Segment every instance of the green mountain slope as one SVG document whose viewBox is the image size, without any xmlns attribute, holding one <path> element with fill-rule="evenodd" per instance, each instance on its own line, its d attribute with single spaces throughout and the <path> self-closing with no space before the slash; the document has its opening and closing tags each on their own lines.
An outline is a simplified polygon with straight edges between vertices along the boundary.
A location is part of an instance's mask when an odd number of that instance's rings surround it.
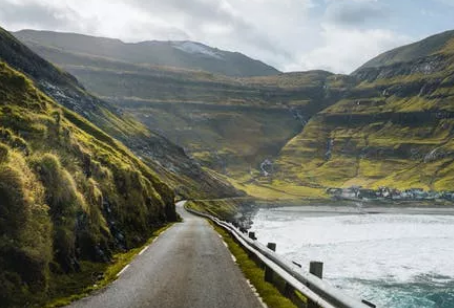
<svg viewBox="0 0 454 308">
<path fill-rule="evenodd" d="M 133 114 L 151 129 L 159 131 L 162 135 L 185 148 L 188 153 L 206 166 L 217 171 L 240 179 L 252 169 L 257 169 L 264 160 L 277 154 L 283 145 L 298 133 L 310 117 L 341 96 L 342 91 L 351 85 L 351 80 L 344 76 L 336 76 L 327 72 L 319 71 L 300 73 L 282 74 L 274 76 L 246 78 L 234 78 L 202 72 L 183 70 L 179 68 L 167 68 L 133 64 L 79 53 L 74 49 L 57 49 L 51 46 L 37 46 L 35 42 L 42 38 L 32 31 L 26 41 L 35 51 L 78 77 L 89 90 L 119 107 Z"/>
<path fill-rule="evenodd" d="M 419 188 L 439 190 L 452 190 L 451 182 L 454 177 L 454 143 L 453 139 L 454 129 L 454 37 L 452 32 L 447 32 L 412 45 L 394 50 L 376 58 L 352 74 L 358 81 L 358 85 L 343 99 L 326 109 L 311 120 L 300 135 L 291 140 L 282 150 L 279 161 L 280 177 L 293 180 L 308 185 L 337 186 L 362 185 L 368 187 L 386 186 L 400 188 Z"/>
<path fill-rule="evenodd" d="M 62 275 L 87 270 L 88 262 L 108 262 L 115 251 L 128 249 L 144 242 L 158 226 L 176 219 L 172 191 L 160 181 L 154 172 L 117 141 L 75 113 L 61 106 L 44 93 L 28 78 L 0 61 L 0 235 L 0 302 L 3 307 L 24 307 L 45 302 L 58 294 L 62 285 L 56 283 Z"/>
<path fill-rule="evenodd" d="M 174 142 L 183 146 L 193 156 L 207 166 L 220 172 L 231 175 L 248 173 L 251 166 L 254 170 L 264 160 L 277 154 L 282 146 L 300 130 L 311 116 L 330 104 L 334 99 L 341 97 L 343 89 L 349 85 L 341 81 L 343 77 L 320 71 L 286 74 L 270 77 L 233 79 L 225 77 L 200 73 L 138 68 L 120 73 L 116 70 L 102 69 L 98 67 L 79 67 L 63 66 L 89 85 L 90 89 L 107 100 L 137 116 L 146 126 L 158 128 L 162 134 Z"/>
<path fill-rule="evenodd" d="M 35 45 L 35 49 L 75 75 L 93 91 L 118 107 L 133 114 L 149 128 L 155 128 L 172 141 L 185 147 L 186 151 L 204 165 L 235 180 L 239 187 L 257 196 L 273 198 L 289 197 L 294 198 L 310 195 L 322 196 L 323 189 L 330 186 L 341 187 L 356 185 L 369 187 L 388 186 L 400 188 L 413 187 L 440 190 L 448 189 L 451 176 L 451 138 L 454 37 L 452 31 L 430 37 L 423 41 L 388 52 L 368 62 L 350 76 L 335 75 L 320 71 L 282 74 L 262 77 L 235 78 L 174 68 L 153 67 L 86 55 L 70 50 L 63 51 L 51 46 Z"/>
<path fill-rule="evenodd" d="M 183 150 L 160 135 L 153 132 L 155 128 L 148 129 L 131 116 L 108 103 L 88 93 L 80 83 L 72 76 L 54 66 L 37 55 L 7 32 L 0 29 L 0 58 L 16 69 L 30 76 L 37 84 L 39 88 L 62 105 L 76 112 L 125 144 L 144 160 L 161 178 L 180 194 L 190 197 L 217 197 L 234 196 L 238 194 L 232 187 L 216 177 L 203 171 L 197 163 L 187 157 Z"/>
<path fill-rule="evenodd" d="M 223 51 L 199 43 L 187 41 L 176 41 L 172 42 L 150 41 L 135 43 L 125 43 L 116 39 L 101 38 L 71 33 L 62 33 L 43 31 L 23 30 L 13 34 L 27 44 L 39 49 L 43 47 L 40 52 L 56 53 L 61 56 L 70 58 L 78 55 L 100 57 L 135 64 L 144 64 L 177 67 L 204 71 L 231 76 L 251 76 L 274 75 L 279 73 L 276 69 L 259 61 L 251 59 L 240 53 Z"/>
<path fill-rule="evenodd" d="M 234 78 L 197 71 L 186 70 L 181 67 L 168 68 L 129 63 L 115 59 L 84 54 L 72 47 L 56 48 L 52 42 L 42 41 L 38 33 L 29 31 L 29 36 L 22 38 L 34 51 L 73 74 L 92 92 L 134 115 L 150 129 L 157 131 L 175 143 L 183 146 L 188 154 L 198 160 L 202 165 L 232 178 L 241 183 L 252 182 L 264 172 L 262 164 L 275 157 L 287 142 L 300 132 L 309 119 L 315 114 L 343 97 L 345 91 L 355 85 L 353 78 L 322 71 L 316 71 L 244 78 Z M 239 188 L 248 190 L 247 186 Z"/>
<path fill-rule="evenodd" d="M 401 62 L 408 62 L 416 60 L 416 59 L 426 57 L 438 53 L 445 48 L 449 48 L 449 43 L 454 37 L 454 31 L 446 31 L 446 32 L 429 37 L 421 41 L 386 52 L 367 62 L 357 70 L 357 72 L 367 68 L 382 67 Z"/>
</svg>

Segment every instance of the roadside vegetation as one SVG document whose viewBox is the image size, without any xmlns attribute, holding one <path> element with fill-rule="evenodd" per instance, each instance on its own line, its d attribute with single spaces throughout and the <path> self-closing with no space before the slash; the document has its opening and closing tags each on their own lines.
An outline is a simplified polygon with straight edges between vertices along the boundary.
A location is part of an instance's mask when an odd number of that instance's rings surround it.
<svg viewBox="0 0 454 308">
<path fill-rule="evenodd" d="M 0 61 L 0 235 L 0 302 L 6 307 L 27 307 L 38 304 L 45 304 L 49 299 L 72 294 L 96 280 L 95 272 L 101 273 L 115 259 L 115 255 L 141 245 L 158 229 L 176 219 L 172 191 L 156 177 L 154 173 L 124 146 L 84 119 L 59 105 L 43 93 L 25 76 Z"/>
<path fill-rule="evenodd" d="M 44 308 L 53 308 L 66 306 L 72 302 L 80 299 L 89 295 L 93 292 L 104 288 L 117 279 L 119 274 L 124 267 L 131 263 L 141 250 L 152 243 L 158 236 L 173 225 L 168 223 L 168 225 L 155 231 L 145 244 L 139 247 L 133 248 L 126 252 L 120 252 L 113 255 L 111 263 L 99 263 L 84 261 L 82 263 L 85 269 L 83 272 L 74 273 L 67 275 L 55 275 L 53 281 L 54 286 L 50 288 L 55 290 L 50 299 L 49 303 L 44 306 Z"/>
<path fill-rule="evenodd" d="M 289 299 L 282 295 L 282 293 L 272 284 L 264 280 L 265 274 L 264 269 L 259 266 L 251 259 L 249 257 L 246 251 L 238 244 L 231 237 L 225 230 L 213 224 L 212 224 L 214 228 L 223 238 L 234 257 L 239 267 L 245 276 L 255 288 L 257 292 L 265 304 L 270 308 L 298 308 Z"/>
</svg>

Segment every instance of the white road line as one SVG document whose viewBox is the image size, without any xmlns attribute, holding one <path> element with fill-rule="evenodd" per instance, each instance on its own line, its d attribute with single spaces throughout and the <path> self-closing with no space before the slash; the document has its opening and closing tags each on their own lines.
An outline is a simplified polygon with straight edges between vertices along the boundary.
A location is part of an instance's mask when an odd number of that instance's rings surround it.
<svg viewBox="0 0 454 308">
<path fill-rule="evenodd" d="M 247 284 L 248 284 L 252 291 L 264 308 L 268 308 L 268 307 L 261 296 L 260 295 L 257 291 L 257 290 L 254 285 L 249 281 L 251 280 L 246 279 Z"/>
<path fill-rule="evenodd" d="M 147 246 L 141 250 L 138 255 L 142 255 L 149 247 L 150 246 Z"/>
<path fill-rule="evenodd" d="M 227 248 L 228 248 L 228 244 L 224 241 L 223 242 L 224 246 Z"/>
<path fill-rule="evenodd" d="M 129 264 L 125 266 L 117 275 L 118 278 L 121 274 L 122 274 L 128 269 L 130 265 Z"/>
<path fill-rule="evenodd" d="M 236 257 L 232 254 L 231 255 L 232 260 L 236 263 L 237 261 Z"/>
</svg>

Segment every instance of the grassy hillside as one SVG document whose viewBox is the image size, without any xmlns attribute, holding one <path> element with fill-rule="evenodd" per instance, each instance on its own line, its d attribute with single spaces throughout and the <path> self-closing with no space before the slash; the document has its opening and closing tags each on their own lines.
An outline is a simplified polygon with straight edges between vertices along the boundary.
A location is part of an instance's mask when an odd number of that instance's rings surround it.
<svg viewBox="0 0 454 308">
<path fill-rule="evenodd" d="M 27 44 L 49 47 L 55 50 L 69 52 L 69 56 L 80 55 L 105 58 L 135 64 L 144 64 L 186 68 L 184 69 L 201 70 L 231 76 L 251 76 L 274 75 L 280 73 L 276 69 L 260 61 L 252 59 L 240 53 L 224 51 L 195 42 L 185 41 L 150 41 L 135 43 L 125 43 L 116 39 L 102 38 L 70 33 L 63 33 L 43 31 L 23 30 L 13 34 Z"/>
<path fill-rule="evenodd" d="M 241 78 L 232 78 L 208 73 L 135 64 L 58 49 L 53 46 L 33 45 L 35 49 L 74 74 L 94 92 L 135 116 L 149 128 L 154 128 L 175 143 L 183 146 L 187 152 L 205 167 L 224 175 L 238 188 L 263 199 L 298 199 L 303 197 L 324 198 L 324 188 L 357 185 L 375 188 L 383 185 L 398 188 L 417 188 L 448 190 L 451 173 L 452 108 L 454 49 L 453 32 L 446 32 L 416 43 L 388 52 L 370 61 L 350 76 L 335 75 L 321 71 Z"/>
<path fill-rule="evenodd" d="M 454 38 L 451 31 L 415 44 L 386 53 L 355 72 L 354 76 L 358 81 L 358 85 L 343 99 L 326 109 L 311 120 L 300 135 L 291 140 L 282 150 L 278 166 L 280 177 L 307 185 L 344 187 L 354 185 L 376 188 L 380 186 L 386 186 L 398 188 L 420 188 L 438 190 L 452 190 L 451 182 L 454 176 L 453 136 L 454 132 L 454 48 Z"/>
<path fill-rule="evenodd" d="M 155 130 L 175 143 L 183 146 L 188 153 L 204 165 L 221 173 L 236 177 L 245 175 L 252 169 L 257 169 L 264 160 L 275 156 L 284 144 L 300 131 L 310 117 L 340 97 L 345 89 L 351 86 L 351 79 L 345 76 L 338 76 L 322 71 L 286 74 L 275 76 L 236 79 L 207 73 L 157 67 L 136 66 L 124 63 L 84 57 L 78 57 L 76 62 L 47 54 L 49 60 L 55 61 L 80 79 L 90 90 L 124 110 L 134 115 L 149 128 Z"/>
<path fill-rule="evenodd" d="M 32 304 L 42 303 L 58 295 L 65 284 L 55 284 L 65 275 L 90 269 L 93 262 L 108 262 L 115 251 L 132 248 L 144 242 L 156 228 L 176 218 L 173 202 L 174 196 L 171 190 L 143 163 L 121 144 L 77 114 L 62 107 L 46 95 L 27 77 L 1 61 L 0 66 L 0 231 L 2 235 L 0 242 L 0 301 L 4 307 L 26 307 Z"/>
<path fill-rule="evenodd" d="M 184 147 L 185 151 L 204 166 L 229 177 L 234 185 L 256 196 L 293 198 L 303 196 L 315 191 L 311 189 L 300 189 L 294 185 L 290 187 L 280 187 L 278 192 L 263 187 L 271 180 L 265 176 L 263 184 L 254 180 L 263 176 L 262 163 L 275 157 L 286 143 L 299 133 L 312 116 L 343 97 L 344 93 L 355 84 L 354 78 L 318 71 L 246 78 L 235 78 L 198 71 L 191 71 L 180 68 L 159 67 L 127 62 L 85 53 L 68 45 L 63 49 L 55 45 L 54 41 L 43 41 L 39 33 L 30 32 L 27 37 L 16 34 L 38 53 L 76 76 L 92 92 L 114 104 L 120 109 L 132 114 L 150 129 L 158 132 L 175 143 Z M 287 194 L 286 189 L 292 192 Z"/>
<path fill-rule="evenodd" d="M 446 32 L 432 36 L 421 41 L 386 52 L 371 60 L 366 63 L 357 70 L 358 71 L 368 68 L 388 66 L 396 63 L 412 61 L 438 53 L 446 47 L 449 47 L 449 43 L 454 37 L 454 31 L 446 31 Z"/>
<path fill-rule="evenodd" d="M 181 195 L 188 197 L 216 197 L 234 196 L 238 193 L 228 184 L 219 180 L 218 178 L 203 171 L 198 164 L 189 158 L 182 149 L 156 133 L 156 127 L 147 128 L 133 117 L 127 113 L 92 95 L 71 75 L 54 66 L 37 55 L 7 32 L 0 28 L 0 58 L 17 70 L 21 71 L 33 79 L 41 90 L 62 105 L 79 114 L 102 129 L 109 134 L 122 142 L 139 156 L 168 184 Z"/>
</svg>

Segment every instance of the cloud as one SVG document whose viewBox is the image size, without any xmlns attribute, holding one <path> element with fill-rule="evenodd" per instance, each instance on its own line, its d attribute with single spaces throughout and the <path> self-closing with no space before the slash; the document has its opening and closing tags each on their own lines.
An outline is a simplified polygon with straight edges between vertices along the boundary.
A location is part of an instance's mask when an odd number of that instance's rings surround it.
<svg viewBox="0 0 454 308">
<path fill-rule="evenodd" d="M 394 48 L 409 42 L 410 38 L 393 32 L 388 30 L 375 29 L 367 30 L 344 28 L 340 28 L 335 25 L 326 23 L 322 25 L 323 30 L 321 34 L 323 38 L 323 43 L 321 46 L 301 55 L 293 65 L 287 67 L 288 71 L 300 68 L 304 70 L 317 69 L 323 69 L 336 72 L 345 73 L 349 73 L 364 63 L 386 50 Z"/>
<path fill-rule="evenodd" d="M 361 26 L 382 20 L 386 20 L 389 16 L 391 12 L 384 4 L 375 0 L 333 0 L 328 6 L 325 15 L 326 20 L 331 23 L 344 26 Z"/>
<path fill-rule="evenodd" d="M 67 24 L 70 22 L 78 19 L 77 13 L 69 8 L 31 1 L 21 1 L 1 0 L 0 19 L 3 23 L 9 24 L 14 27 L 20 27 L 22 24 L 30 27 L 41 27 L 58 28 Z"/>
<path fill-rule="evenodd" d="M 170 19 L 175 21 L 181 28 L 190 29 L 190 33 L 196 40 L 201 38 L 207 42 L 221 43 L 221 46 L 229 48 L 221 42 L 235 43 L 230 46 L 236 46 L 241 45 L 246 48 L 260 50 L 265 50 L 269 53 L 279 54 L 288 57 L 289 55 L 285 49 L 280 47 L 269 33 L 262 27 L 271 28 L 263 24 L 264 19 L 259 19 L 263 22 L 258 25 L 253 20 L 265 12 L 269 12 L 269 6 L 279 4 L 274 0 L 269 1 L 252 0 L 248 1 L 242 0 L 222 0 L 218 1 L 208 0 L 154 0 L 148 1 L 132 0 L 130 3 L 149 13 L 151 18 L 155 18 L 156 15 L 170 16 Z M 284 1 L 298 3 L 300 7 L 304 7 L 304 5 L 307 1 L 284 0 Z M 274 26 L 279 28 L 279 23 Z M 214 37 L 216 35 L 220 36 L 218 38 Z"/>
<path fill-rule="evenodd" d="M 389 7 L 381 2 L 389 0 L 309 0 L 111 0 L 0 0 L 0 19 L 3 26 L 10 30 L 17 30 L 25 28 L 75 32 L 117 38 L 130 42 L 149 40 L 194 40 L 225 50 L 238 51 L 283 70 L 325 69 L 336 72 L 350 72 L 370 58 L 391 47 L 395 47 L 408 40 L 395 29 L 391 31 L 386 23 Z"/>
</svg>

